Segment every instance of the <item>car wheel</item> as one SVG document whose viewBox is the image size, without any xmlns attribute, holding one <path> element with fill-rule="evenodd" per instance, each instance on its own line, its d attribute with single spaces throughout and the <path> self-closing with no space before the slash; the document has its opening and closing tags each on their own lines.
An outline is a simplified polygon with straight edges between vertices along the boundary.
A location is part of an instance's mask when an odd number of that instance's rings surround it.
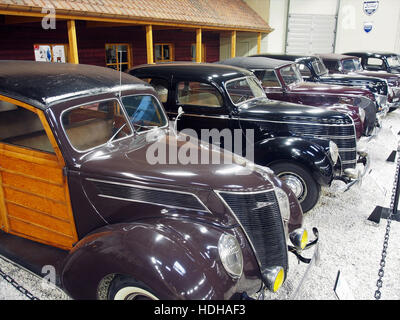
<svg viewBox="0 0 400 320">
<path fill-rule="evenodd" d="M 145 284 L 130 277 L 120 276 L 115 277 L 110 285 L 108 292 L 108 299 L 111 300 L 159 300 L 149 287 L 148 288 Z"/>
<path fill-rule="evenodd" d="M 283 162 L 281 163 L 277 163 L 269 166 L 281 180 L 285 182 L 295 195 L 297 198 L 302 208 L 303 212 L 306 212 L 312 209 L 317 203 L 319 199 L 321 191 L 321 187 L 315 180 L 309 172 L 309 171 L 300 166 L 299 165 L 287 162 Z"/>
</svg>

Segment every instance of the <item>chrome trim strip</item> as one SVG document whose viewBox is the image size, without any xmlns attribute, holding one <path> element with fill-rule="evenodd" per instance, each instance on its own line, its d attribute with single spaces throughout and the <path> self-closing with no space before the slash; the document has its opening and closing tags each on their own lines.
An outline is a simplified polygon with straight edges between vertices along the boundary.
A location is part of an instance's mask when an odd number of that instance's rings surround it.
<svg viewBox="0 0 400 320">
<path fill-rule="evenodd" d="M 124 186 L 135 188 L 139 188 L 143 189 L 161 191 L 176 193 L 190 195 L 194 197 L 203 206 L 205 210 L 200 210 L 187 208 L 185 209 L 199 211 L 204 211 L 210 213 L 212 213 L 211 212 L 199 198 L 198 196 L 192 193 L 188 192 L 172 190 L 167 189 L 150 187 L 146 186 L 137 185 L 133 184 L 129 184 L 117 182 L 103 180 L 91 178 L 87 178 L 84 180 L 95 182 Z"/>
<path fill-rule="evenodd" d="M 235 119 L 243 121 L 248 121 L 265 122 L 278 123 L 291 124 L 310 125 L 330 126 L 353 126 L 353 122 L 352 124 L 333 124 L 315 123 L 308 123 L 284 121 L 278 121 L 261 119 L 257 119 L 241 118 L 237 117 L 239 118 L 235 118 Z M 350 117 L 349 117 L 350 119 L 352 118 Z"/>
<path fill-rule="evenodd" d="M 208 212 L 210 211 L 196 209 L 192 208 L 183 207 L 170 205 L 163 204 L 152 202 L 145 201 L 132 199 L 127 198 L 123 198 L 105 195 L 103 194 L 98 194 L 99 197 L 111 199 L 126 201 L 131 202 L 136 202 L 141 203 L 148 204 L 165 207 L 170 208 L 182 209 L 186 210 L 195 211 Z"/>
</svg>

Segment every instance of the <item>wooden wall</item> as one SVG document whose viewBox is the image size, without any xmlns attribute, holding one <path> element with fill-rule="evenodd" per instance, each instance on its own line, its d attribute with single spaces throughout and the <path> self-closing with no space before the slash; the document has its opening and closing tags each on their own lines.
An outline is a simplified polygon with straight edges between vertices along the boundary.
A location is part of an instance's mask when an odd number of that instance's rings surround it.
<svg viewBox="0 0 400 320">
<path fill-rule="evenodd" d="M 105 66 L 105 43 L 130 43 L 132 48 L 132 65 L 137 65 L 147 63 L 146 44 L 145 32 L 144 27 L 88 27 L 84 21 L 76 21 L 79 61 L 81 64 L 89 64 L 101 66 Z M 66 21 L 57 21 L 56 30 L 46 30 L 42 29 L 40 23 L 31 23 L 12 25 L 0 25 L 0 59 L 30 60 L 34 60 L 34 56 L 33 45 L 51 43 L 55 44 L 62 43 L 68 44 L 68 39 Z M 160 42 L 173 43 L 175 52 L 175 60 L 180 61 L 191 61 L 191 44 L 196 42 L 196 35 L 195 30 L 153 30 L 153 43 Z M 203 32 L 202 38 L 206 48 L 206 62 L 214 62 L 219 60 L 219 32 Z"/>
</svg>

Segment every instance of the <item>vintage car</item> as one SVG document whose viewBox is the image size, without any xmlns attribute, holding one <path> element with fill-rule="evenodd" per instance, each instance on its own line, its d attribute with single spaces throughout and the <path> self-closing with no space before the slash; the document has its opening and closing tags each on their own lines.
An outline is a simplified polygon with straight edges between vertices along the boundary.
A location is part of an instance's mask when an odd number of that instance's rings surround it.
<svg viewBox="0 0 400 320">
<path fill-rule="evenodd" d="M 387 104 L 388 96 L 388 86 L 387 82 L 376 77 L 357 75 L 344 75 L 334 74 L 336 75 L 329 74 L 329 72 L 320 58 L 315 55 L 308 55 L 304 56 L 300 55 L 274 54 L 260 54 L 254 56 L 259 56 L 276 59 L 293 61 L 298 64 L 301 75 L 305 81 L 344 86 L 347 87 L 356 87 L 368 90 L 374 95 L 375 99 L 370 96 L 366 95 L 368 99 L 373 100 L 376 104 L 376 111 L 378 112 L 379 120 L 387 113 L 389 108 Z"/>
<path fill-rule="evenodd" d="M 304 82 L 295 62 L 262 57 L 238 57 L 218 62 L 220 64 L 231 65 L 241 67 L 252 71 L 261 82 L 261 84 L 269 98 L 275 100 L 297 103 L 307 105 L 327 108 L 348 114 L 354 120 L 358 140 L 363 135 L 370 136 L 375 132 L 376 120 L 376 116 L 375 107 L 372 105 L 371 100 L 356 96 L 358 89 L 346 87 L 315 83 Z"/>
<path fill-rule="evenodd" d="M 320 54 L 318 55 L 323 62 L 327 69 L 329 73 L 337 75 L 338 73 L 353 76 L 358 74 L 363 76 L 379 78 L 387 82 L 388 86 L 388 93 L 386 98 L 388 107 L 390 112 L 396 110 L 400 105 L 400 74 L 389 73 L 384 71 L 374 71 L 364 70 L 361 63 L 361 58 L 354 56 L 345 55 L 337 54 Z M 379 100 L 379 97 L 376 99 Z"/>
<path fill-rule="evenodd" d="M 361 162 L 368 167 L 368 156 L 364 153 L 358 154 L 354 123 L 348 115 L 332 110 L 272 100 L 268 99 L 258 80 L 253 73 L 245 69 L 217 64 L 175 63 L 136 66 L 128 72 L 134 76 L 147 81 L 155 87 L 171 119 L 180 116 L 177 126 L 180 130 L 187 129 L 194 130 L 199 137 L 202 130 L 230 130 L 234 140 L 236 131 L 240 131 L 239 140 L 244 136 L 244 148 L 250 145 L 254 152 L 254 163 L 271 168 L 281 179 L 285 181 L 297 196 L 305 213 L 313 208 L 318 201 L 322 186 L 329 186 L 333 179 L 339 179 L 351 186 L 361 179 L 360 171 L 356 169 L 357 162 Z M 252 140 L 247 139 L 246 130 L 253 132 Z M 181 107 L 184 113 L 178 112 Z"/>
<path fill-rule="evenodd" d="M 289 188 L 269 170 L 230 153 L 212 150 L 212 154 L 227 161 L 209 164 L 152 163 L 149 151 L 157 142 L 171 148 L 186 145 L 183 137 L 170 128 L 167 116 L 152 86 L 127 74 L 101 67 L 26 61 L 0 61 L 0 254 L 42 276 L 43 268 L 54 267 L 58 284 L 74 299 L 231 299 L 261 296 L 265 287 L 275 292 L 285 279 L 288 269 L 288 251 L 293 252 L 303 261 L 300 254 L 301 248 L 307 248 L 307 233 L 302 228 L 302 210 L 296 198 Z M 330 165 L 326 154 L 317 160 Z M 200 143 L 190 147 L 200 149 Z M 294 244 L 287 246 L 287 238 Z"/>
<path fill-rule="evenodd" d="M 389 73 L 400 74 L 400 58 L 398 54 L 390 52 L 355 52 L 353 51 L 351 52 L 342 53 L 345 55 L 356 56 L 361 58 L 361 64 L 363 69 L 371 71 L 385 71 Z"/>
</svg>

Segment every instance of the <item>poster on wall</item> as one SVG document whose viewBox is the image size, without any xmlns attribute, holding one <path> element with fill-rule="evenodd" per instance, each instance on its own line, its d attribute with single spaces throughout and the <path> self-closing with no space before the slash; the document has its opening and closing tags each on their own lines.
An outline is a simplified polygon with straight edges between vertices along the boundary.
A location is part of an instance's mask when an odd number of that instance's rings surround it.
<svg viewBox="0 0 400 320">
<path fill-rule="evenodd" d="M 49 45 L 35 45 L 34 47 L 35 61 L 50 62 L 52 61 L 52 57 L 51 48 Z"/>
<path fill-rule="evenodd" d="M 52 47 L 53 57 L 53 62 L 64 63 L 66 62 L 65 48 L 64 45 L 56 45 Z"/>
<path fill-rule="evenodd" d="M 379 6 L 379 1 L 377 0 L 371 1 L 373 0 L 365 0 L 363 3 L 363 10 L 365 14 L 370 15 L 374 14 L 377 10 Z"/>
</svg>

